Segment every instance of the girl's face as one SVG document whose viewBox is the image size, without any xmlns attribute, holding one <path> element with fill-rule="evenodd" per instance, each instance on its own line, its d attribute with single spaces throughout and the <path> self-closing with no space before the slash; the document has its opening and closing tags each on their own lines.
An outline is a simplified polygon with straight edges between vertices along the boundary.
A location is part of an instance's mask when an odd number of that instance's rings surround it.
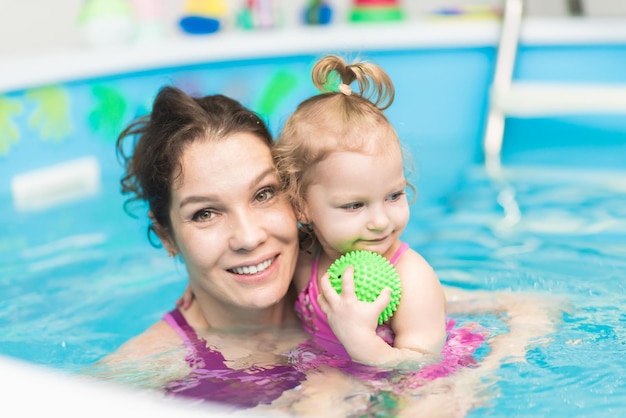
<svg viewBox="0 0 626 418">
<path fill-rule="evenodd" d="M 305 191 L 306 199 L 302 223 L 312 223 L 314 231 L 324 250 L 332 259 L 349 251 L 360 249 L 374 251 L 387 256 L 391 256 L 392 246 L 399 238 L 409 220 L 409 207 L 406 195 L 406 181 L 403 171 L 402 156 L 399 150 L 372 155 L 355 152 L 335 152 L 312 168 L 314 181 Z"/>
<path fill-rule="evenodd" d="M 271 307 L 283 299 L 291 282 L 298 251 L 297 226 L 294 212 L 287 198 L 278 194 L 279 183 L 268 146 L 259 138 L 249 133 L 238 133 L 219 141 L 197 140 L 184 149 L 181 159 L 183 169 L 181 178 L 174 182 L 170 207 L 171 227 L 169 238 L 164 240 L 167 249 L 180 254 L 187 268 L 190 285 L 200 306 L 210 308 L 212 325 L 240 325 L 245 311 Z"/>
</svg>

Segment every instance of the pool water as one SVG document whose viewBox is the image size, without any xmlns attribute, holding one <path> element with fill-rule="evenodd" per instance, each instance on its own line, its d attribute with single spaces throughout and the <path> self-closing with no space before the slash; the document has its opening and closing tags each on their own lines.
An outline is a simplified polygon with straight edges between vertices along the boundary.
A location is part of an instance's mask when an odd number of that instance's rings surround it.
<svg viewBox="0 0 626 418">
<path fill-rule="evenodd" d="M 564 306 L 548 343 L 529 346 L 525 362 L 513 362 L 500 367 L 486 386 L 491 401 L 471 411 L 468 416 L 622 416 L 626 414 L 626 363 L 622 360 L 626 351 L 626 238 L 626 172 L 524 165 L 510 167 L 499 180 L 490 179 L 479 165 L 468 168 L 459 187 L 434 204 L 416 205 L 404 238 L 430 261 L 444 284 L 469 290 L 537 292 Z M 122 209 L 123 198 L 116 194 L 117 172 L 103 178 L 103 194 L 44 211 L 18 214 L 14 222 L 3 223 L 0 241 L 0 353 L 75 373 L 116 349 L 121 343 L 145 329 L 171 308 L 185 286 L 184 267 L 169 259 L 164 250 L 151 247 L 146 236 L 146 221 L 128 216 Z M 459 321 L 476 321 L 489 328 L 492 335 L 507 332 L 500 322 L 487 316 L 457 317 Z M 380 399 L 377 405 L 393 409 L 393 399 Z"/>
<path fill-rule="evenodd" d="M 626 412 L 623 357 L 626 347 L 626 281 L 626 172 L 528 166 L 511 169 L 505 181 L 492 181 L 479 169 L 469 171 L 465 184 L 440 207 L 416 224 L 414 245 L 432 262 L 443 283 L 478 289 L 528 291 L 566 297 L 567 305 L 550 344 L 531 348 L 526 355 L 527 362 L 507 365 L 499 370 L 498 397 L 485 409 L 474 411 L 472 415 L 525 416 L 621 416 Z"/>
<path fill-rule="evenodd" d="M 416 162 L 418 195 L 404 239 L 429 260 L 445 285 L 472 291 L 534 292 L 554 301 L 556 331 L 528 347 L 524 362 L 508 362 L 491 373 L 479 386 L 489 400 L 474 408 L 468 416 L 626 416 L 625 330 L 626 220 L 626 118 L 620 115 L 508 120 L 503 150 L 504 176 L 494 181 L 478 166 L 484 119 L 495 54 L 491 46 L 362 52 L 363 56 L 387 69 L 397 87 L 394 103 L 387 115 Z M 316 56 L 308 55 L 216 62 L 122 74 L 1 93 L 0 103 L 0 157 L 0 212 L 7 218 L 0 225 L 0 354 L 77 374 L 152 324 L 173 307 L 186 285 L 184 266 L 149 244 L 142 207 L 135 219 L 124 213 L 119 188 L 121 170 L 114 154 L 114 138 L 132 118 L 146 113 L 158 88 L 169 83 L 193 94 L 225 93 L 262 114 L 274 134 L 300 101 L 314 93 L 308 74 Z M 550 80 L 623 82 L 624 45 L 600 47 L 542 46 L 521 48 L 516 77 L 532 80 Z M 98 192 L 43 210 L 19 210 L 14 206 L 11 180 L 25 172 L 89 156 L 96 158 L 101 177 Z M 499 315 L 454 315 L 460 323 L 479 322 L 494 336 L 508 332 Z M 371 416 L 395 411 L 398 399 L 381 393 L 373 395 Z M 479 362 L 488 359 L 489 344 L 475 353 Z M 51 193 L 36 181 L 29 184 L 40 192 Z"/>
</svg>

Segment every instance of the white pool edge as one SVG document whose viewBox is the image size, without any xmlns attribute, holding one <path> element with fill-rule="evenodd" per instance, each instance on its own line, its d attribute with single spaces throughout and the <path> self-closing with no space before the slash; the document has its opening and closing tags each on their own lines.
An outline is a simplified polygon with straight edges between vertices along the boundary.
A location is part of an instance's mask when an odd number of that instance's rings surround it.
<svg viewBox="0 0 626 418">
<path fill-rule="evenodd" d="M 424 19 L 397 24 L 339 25 L 324 27 L 299 27 L 249 32 L 235 30 L 203 36 L 183 36 L 151 43 L 140 43 L 115 47 L 79 48 L 56 51 L 44 54 L 14 56 L 0 60 L 0 92 L 7 92 L 55 83 L 162 68 L 231 60 L 347 51 L 357 53 L 364 50 L 477 47 L 496 45 L 499 34 L 500 22 L 492 19 L 459 20 L 443 19 Z M 605 19 L 593 18 L 529 18 L 524 21 L 521 37 L 522 44 L 584 44 L 613 43 L 626 44 L 626 18 Z"/>
<path fill-rule="evenodd" d="M 157 418 L 228 417 L 232 416 L 232 409 L 227 409 L 214 404 L 193 402 L 161 396 L 157 394 L 107 382 L 93 380 L 85 376 L 76 376 L 64 374 L 57 370 L 35 365 L 0 355 L 0 367 L 3 377 L 0 381 L 0 387 L 3 393 L 2 410 L 16 417 L 61 416 L 69 418 L 78 417 L 144 417 Z M 254 416 L 241 412 L 237 413 L 242 416 Z"/>
</svg>

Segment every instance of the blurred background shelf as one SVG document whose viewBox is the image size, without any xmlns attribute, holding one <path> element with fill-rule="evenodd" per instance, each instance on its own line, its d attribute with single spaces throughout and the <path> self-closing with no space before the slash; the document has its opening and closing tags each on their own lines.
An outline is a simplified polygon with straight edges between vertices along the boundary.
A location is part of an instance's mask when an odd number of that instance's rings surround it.
<svg viewBox="0 0 626 418">
<path fill-rule="evenodd" d="M 60 82 L 154 69 L 221 61 L 267 57 L 326 53 L 331 52 L 357 54 L 364 50 L 410 49 L 415 48 L 455 48 L 497 45 L 501 23 L 494 19 L 471 20 L 437 19 L 424 19 L 398 23 L 296 27 L 250 31 L 227 31 L 201 36 L 180 36 L 147 42 L 104 47 L 69 46 L 44 52 L 25 51 L 19 54 L 0 55 L 0 90 L 5 92 Z M 553 18 L 529 17 L 523 22 L 519 43 L 526 45 L 541 44 L 545 45 L 626 44 L 626 18 Z"/>
</svg>

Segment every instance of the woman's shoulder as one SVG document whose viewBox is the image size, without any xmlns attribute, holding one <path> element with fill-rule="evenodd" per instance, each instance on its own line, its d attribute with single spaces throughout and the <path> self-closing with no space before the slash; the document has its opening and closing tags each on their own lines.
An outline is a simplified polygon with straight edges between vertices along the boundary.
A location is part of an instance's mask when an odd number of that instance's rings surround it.
<svg viewBox="0 0 626 418">
<path fill-rule="evenodd" d="M 182 340 L 173 328 L 164 320 L 160 320 L 140 334 L 127 341 L 113 353 L 106 357 L 103 361 L 108 362 L 133 361 L 151 357 L 176 348 L 182 347 Z"/>
<path fill-rule="evenodd" d="M 115 381 L 136 381 L 147 387 L 159 388 L 163 384 L 181 377 L 190 372 L 186 360 L 187 350 L 175 330 L 165 320 L 160 320 L 142 333 L 126 342 L 114 352 L 83 370 L 84 374 L 97 378 Z"/>
</svg>

